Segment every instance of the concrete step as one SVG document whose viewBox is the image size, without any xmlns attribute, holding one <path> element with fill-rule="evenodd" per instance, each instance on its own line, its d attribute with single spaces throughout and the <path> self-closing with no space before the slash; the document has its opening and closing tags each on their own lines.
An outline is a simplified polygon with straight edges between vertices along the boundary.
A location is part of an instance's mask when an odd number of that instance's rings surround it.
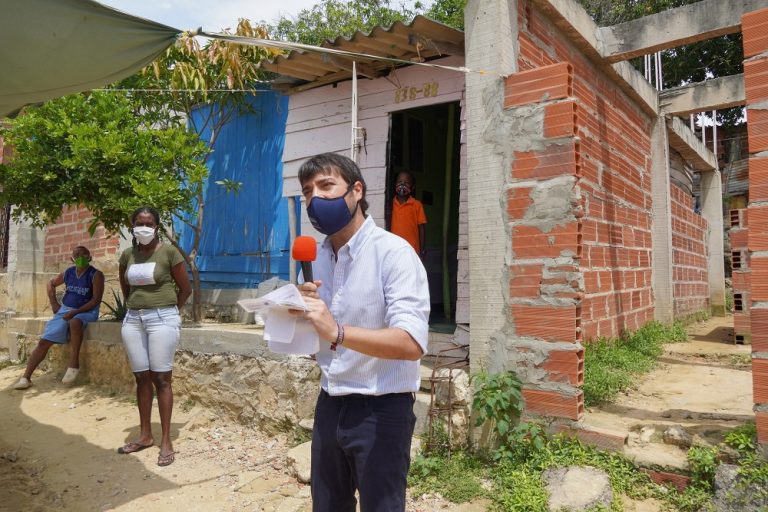
<svg viewBox="0 0 768 512">
<path fill-rule="evenodd" d="M 414 430 L 414 435 L 422 435 L 427 433 L 429 424 L 430 394 L 423 392 L 419 392 L 415 394 L 416 398 L 414 405 L 414 413 L 416 417 L 416 422 Z"/>
<path fill-rule="evenodd" d="M 430 381 L 432 374 L 432 368 L 425 365 L 421 365 L 420 370 L 420 389 L 428 394 L 432 388 L 432 382 Z"/>
</svg>

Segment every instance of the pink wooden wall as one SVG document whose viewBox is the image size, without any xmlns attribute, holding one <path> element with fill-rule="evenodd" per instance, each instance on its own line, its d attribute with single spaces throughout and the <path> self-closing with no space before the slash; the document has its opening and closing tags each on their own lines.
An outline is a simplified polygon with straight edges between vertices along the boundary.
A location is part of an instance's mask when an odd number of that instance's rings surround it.
<svg viewBox="0 0 768 512">
<path fill-rule="evenodd" d="M 386 77 L 373 80 L 358 78 L 358 125 L 366 130 L 367 139 L 365 148 L 361 148 L 357 160 L 368 187 L 369 212 L 379 226 L 384 226 L 387 147 L 390 113 L 413 108 L 457 101 L 461 101 L 460 194 L 459 260 L 457 323 L 469 323 L 469 295 L 467 219 L 467 174 L 464 123 L 464 74 L 443 69 L 409 66 L 395 70 Z M 290 96 L 285 145 L 283 156 L 284 196 L 300 196 L 300 187 L 296 177 L 300 166 L 307 158 L 322 152 L 337 152 L 349 155 L 351 116 L 351 80 L 297 93 Z M 419 93 L 417 99 L 398 102 L 397 89 L 403 87 L 422 88 L 424 83 L 439 83 L 437 95 L 426 97 Z M 314 231 L 302 207 L 301 233 L 321 239 L 321 235 Z M 464 66 L 463 58 L 448 57 L 433 62 L 451 66 Z"/>
</svg>

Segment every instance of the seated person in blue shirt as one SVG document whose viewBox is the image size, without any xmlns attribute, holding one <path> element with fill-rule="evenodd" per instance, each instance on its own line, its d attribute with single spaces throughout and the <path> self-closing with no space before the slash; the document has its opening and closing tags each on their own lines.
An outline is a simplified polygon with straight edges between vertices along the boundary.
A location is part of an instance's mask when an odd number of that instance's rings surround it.
<svg viewBox="0 0 768 512">
<path fill-rule="evenodd" d="M 85 328 L 88 323 L 97 320 L 104 289 L 104 274 L 90 265 L 91 258 L 89 250 L 83 246 L 76 246 L 73 251 L 72 260 L 75 264 L 49 281 L 47 285 L 47 293 L 54 316 L 46 325 L 38 344 L 29 357 L 25 373 L 14 386 L 15 389 L 26 389 L 32 385 L 31 378 L 33 372 L 45 357 L 51 346 L 70 342 L 70 351 L 69 366 L 62 380 L 63 383 L 68 384 L 74 381 L 79 371 L 79 354 Z M 55 287 L 65 284 L 65 294 L 61 305 L 57 301 Z"/>
<path fill-rule="evenodd" d="M 430 304 L 426 273 L 420 258 L 407 241 L 377 226 L 371 217 L 366 215 L 365 182 L 357 165 L 347 157 L 328 152 L 311 158 L 300 167 L 299 176 L 309 218 L 317 230 L 327 236 L 320 246 L 313 268 L 314 281 L 299 286 L 309 311 L 293 313 L 310 321 L 322 341 L 316 359 L 321 370 L 321 390 L 316 404 L 311 452 L 311 488 L 314 511 L 352 512 L 356 510 L 355 490 L 359 492 L 361 512 L 404 511 L 411 440 L 415 424 L 414 397 L 420 383 L 419 360 L 427 350 L 429 308 Z"/>
</svg>

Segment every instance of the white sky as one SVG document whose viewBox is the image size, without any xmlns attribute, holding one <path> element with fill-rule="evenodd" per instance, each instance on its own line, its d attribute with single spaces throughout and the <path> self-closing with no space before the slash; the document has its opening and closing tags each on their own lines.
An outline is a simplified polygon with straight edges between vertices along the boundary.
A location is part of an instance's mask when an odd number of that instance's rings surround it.
<svg viewBox="0 0 768 512">
<path fill-rule="evenodd" d="M 295 16 L 300 10 L 312 7 L 318 0 L 151 0 L 96 0 L 101 3 L 115 8 L 126 13 L 156 21 L 181 30 L 195 29 L 202 26 L 205 30 L 217 32 L 224 27 L 234 29 L 239 18 L 247 18 L 253 21 L 273 22 L 282 15 Z"/>
<path fill-rule="evenodd" d="M 263 21 L 273 23 L 283 15 L 294 17 L 300 10 L 310 8 L 320 0 L 96 0 L 101 3 L 113 7 L 126 13 L 156 21 L 181 30 L 195 29 L 201 26 L 206 31 L 217 32 L 224 27 L 234 29 L 239 18 L 247 18 L 254 22 Z M 392 6 L 400 5 L 399 1 L 392 1 Z M 406 0 L 406 5 L 412 5 L 413 0 Z"/>
</svg>

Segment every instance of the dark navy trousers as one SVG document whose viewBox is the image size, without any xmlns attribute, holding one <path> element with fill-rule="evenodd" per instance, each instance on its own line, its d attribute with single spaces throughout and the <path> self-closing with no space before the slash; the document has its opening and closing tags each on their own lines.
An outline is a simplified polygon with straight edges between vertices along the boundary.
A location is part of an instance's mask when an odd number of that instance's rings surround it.
<svg viewBox="0 0 768 512">
<path fill-rule="evenodd" d="M 403 512 L 405 508 L 405 496 L 410 460 L 410 446 L 416 419 L 413 412 L 414 396 L 411 392 L 377 396 L 349 395 L 334 397 L 321 390 L 316 404 L 311 452 L 311 484 L 313 512 L 354 512 L 356 508 L 355 490 L 359 492 L 361 512 Z"/>
</svg>

